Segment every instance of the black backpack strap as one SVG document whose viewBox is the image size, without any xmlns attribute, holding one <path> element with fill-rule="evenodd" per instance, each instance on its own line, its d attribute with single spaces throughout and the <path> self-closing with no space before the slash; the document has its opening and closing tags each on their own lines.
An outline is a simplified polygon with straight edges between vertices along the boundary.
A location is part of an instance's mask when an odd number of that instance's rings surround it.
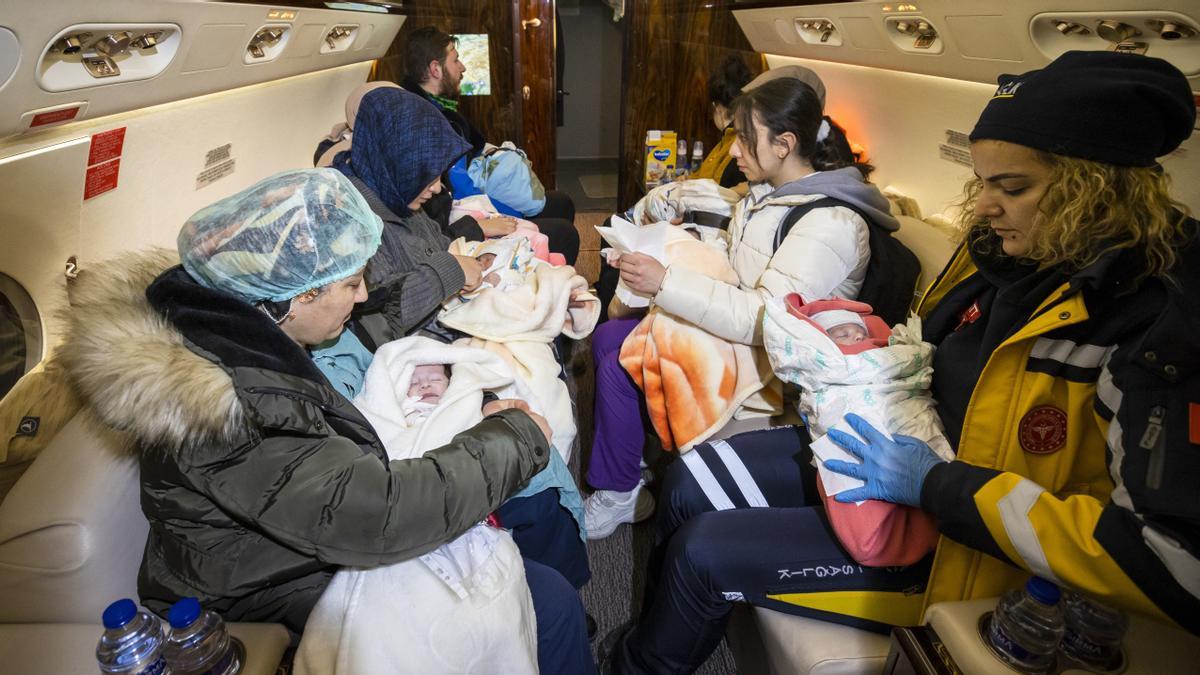
<svg viewBox="0 0 1200 675">
<path fill-rule="evenodd" d="M 772 254 L 777 251 L 796 222 L 811 211 L 820 208 L 842 206 L 850 209 L 856 213 L 871 227 L 872 221 L 861 210 L 852 204 L 835 198 L 825 197 L 814 201 L 792 207 L 783 218 L 776 232 L 773 244 Z"/>
<path fill-rule="evenodd" d="M 919 259 L 886 229 L 874 222 L 864 211 L 852 204 L 833 198 L 826 197 L 790 209 L 781 222 L 775 236 L 773 254 L 780 246 L 796 222 L 813 209 L 841 206 L 849 209 L 860 216 L 867 225 L 870 254 L 862 286 L 857 299 L 872 306 L 875 314 L 883 319 L 890 326 L 905 320 L 914 297 L 916 286 L 921 270 Z"/>
</svg>

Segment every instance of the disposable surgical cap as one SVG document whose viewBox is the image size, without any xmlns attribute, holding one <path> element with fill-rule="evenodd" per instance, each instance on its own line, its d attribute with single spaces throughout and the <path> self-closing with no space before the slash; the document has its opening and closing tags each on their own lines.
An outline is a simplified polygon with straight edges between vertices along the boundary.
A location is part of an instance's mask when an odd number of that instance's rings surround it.
<svg viewBox="0 0 1200 675">
<path fill-rule="evenodd" d="M 282 301 L 349 276 L 360 270 L 379 247 L 383 224 L 352 184 L 339 172 L 330 168 L 283 171 L 198 211 L 187 220 L 176 239 L 183 267 L 202 286 L 228 293 L 253 304 L 268 300 Z"/>
</svg>

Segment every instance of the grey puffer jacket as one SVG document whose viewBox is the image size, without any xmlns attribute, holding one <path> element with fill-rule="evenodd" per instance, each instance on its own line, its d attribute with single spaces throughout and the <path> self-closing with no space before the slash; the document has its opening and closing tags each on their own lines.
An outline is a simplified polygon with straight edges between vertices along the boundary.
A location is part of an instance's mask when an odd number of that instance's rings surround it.
<svg viewBox="0 0 1200 675">
<path fill-rule="evenodd" d="M 384 222 L 381 246 L 368 263 L 364 278 L 376 299 L 356 308 L 355 317 L 372 342 L 371 349 L 391 340 L 398 339 L 434 322 L 442 302 L 459 292 L 465 282 L 463 270 L 448 249 L 450 242 L 438 223 L 419 209 L 402 218 L 387 207 L 373 190 L 357 177 L 350 177 L 351 181 L 362 194 L 372 209 Z"/>
<path fill-rule="evenodd" d="M 297 633 L 334 571 L 341 566 L 375 566 L 411 558 L 454 538 L 495 509 L 547 463 L 549 445 L 530 417 L 511 409 L 488 418 L 447 445 L 418 459 L 389 462 L 373 429 L 352 404 L 329 386 L 306 353 L 253 306 L 198 285 L 173 262 L 172 254 L 160 253 L 82 272 L 73 291 L 74 310 L 61 354 L 80 394 L 106 424 L 127 432 L 140 455 L 142 508 L 151 525 L 138 582 L 142 603 L 160 613 L 183 596 L 194 596 L 229 620 L 281 622 Z"/>
</svg>

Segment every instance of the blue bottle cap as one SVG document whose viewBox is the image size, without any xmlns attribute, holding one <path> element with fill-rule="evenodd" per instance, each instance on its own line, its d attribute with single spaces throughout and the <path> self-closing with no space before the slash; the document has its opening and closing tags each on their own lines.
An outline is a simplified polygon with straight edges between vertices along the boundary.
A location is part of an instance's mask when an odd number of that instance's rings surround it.
<svg viewBox="0 0 1200 675">
<path fill-rule="evenodd" d="M 1053 606 L 1059 602 L 1061 595 L 1061 591 L 1054 583 L 1042 578 L 1034 576 L 1029 579 L 1026 584 L 1026 589 L 1030 596 L 1040 603 Z"/>
<path fill-rule="evenodd" d="M 131 599 L 123 598 L 110 604 L 104 611 L 102 615 L 102 620 L 103 624 L 106 629 L 114 629 L 122 627 L 131 621 L 137 615 L 137 606 Z"/>
<path fill-rule="evenodd" d="M 191 625 L 199 616 L 201 612 L 201 606 L 197 598 L 191 597 L 178 600 L 170 609 L 168 613 L 168 619 L 170 626 L 174 629 L 182 629 Z"/>
</svg>

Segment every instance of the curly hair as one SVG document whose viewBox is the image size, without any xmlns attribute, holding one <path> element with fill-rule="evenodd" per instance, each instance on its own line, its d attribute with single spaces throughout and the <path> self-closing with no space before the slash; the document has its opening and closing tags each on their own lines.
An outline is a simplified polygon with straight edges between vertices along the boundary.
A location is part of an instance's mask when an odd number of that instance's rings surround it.
<svg viewBox="0 0 1200 675">
<path fill-rule="evenodd" d="M 1038 214 L 1029 234 L 1031 247 L 1022 257 L 1044 265 L 1065 265 L 1068 270 L 1077 271 L 1095 262 L 1107 252 L 1120 249 L 1138 249 L 1142 258 L 1142 268 L 1136 282 L 1152 276 L 1167 276 L 1176 263 L 1176 250 L 1189 236 L 1185 228 L 1189 213 L 1187 207 L 1169 196 L 1170 177 L 1158 167 L 1122 166 L 1037 151 L 1038 159 L 1051 168 L 1050 185 L 1038 204 Z M 963 238 L 973 250 L 991 254 L 999 249 L 1000 239 L 988 225 L 988 220 L 974 215 L 974 207 L 984 184 L 980 178 L 973 178 L 965 184 L 959 219 Z"/>
</svg>

